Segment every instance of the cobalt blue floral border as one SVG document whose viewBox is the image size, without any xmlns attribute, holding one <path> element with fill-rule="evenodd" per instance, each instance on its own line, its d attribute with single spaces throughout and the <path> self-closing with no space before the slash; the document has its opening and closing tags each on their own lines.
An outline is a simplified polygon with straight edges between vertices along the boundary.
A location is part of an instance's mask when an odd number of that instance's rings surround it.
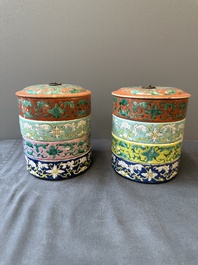
<svg viewBox="0 0 198 265">
<path fill-rule="evenodd" d="M 131 180 L 143 183 L 160 183 L 168 181 L 175 177 L 178 172 L 179 166 L 179 159 L 173 162 L 164 164 L 142 164 L 134 162 L 127 161 L 120 157 L 116 155 L 112 152 L 112 166 L 116 173 L 117 173 L 123 177 L 127 178 Z"/>
<path fill-rule="evenodd" d="M 27 155 L 25 156 L 26 160 L 26 167 L 29 172 L 29 173 L 38 178 L 49 180 L 60 180 L 75 177 L 84 172 L 90 167 L 92 161 L 91 154 L 91 150 L 87 151 L 89 152 L 83 154 L 83 155 L 76 157 L 75 158 L 66 160 L 58 161 L 37 160 L 29 157 Z"/>
</svg>

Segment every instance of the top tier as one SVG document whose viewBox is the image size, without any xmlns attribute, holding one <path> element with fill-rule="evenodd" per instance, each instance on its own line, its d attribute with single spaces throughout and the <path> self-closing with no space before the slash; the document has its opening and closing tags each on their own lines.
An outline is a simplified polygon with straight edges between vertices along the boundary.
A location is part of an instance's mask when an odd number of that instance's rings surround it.
<svg viewBox="0 0 198 265">
<path fill-rule="evenodd" d="M 139 86 L 136 86 L 132 87 L 124 87 L 112 92 L 112 95 L 120 97 L 133 98 L 141 98 L 148 99 L 146 98 L 159 99 L 170 99 L 189 98 L 191 95 L 185 92 L 180 89 L 172 87 L 161 87 L 157 86 L 155 87 L 151 86 L 145 87 Z"/>
<path fill-rule="evenodd" d="M 91 91 L 87 90 L 84 88 L 76 85 L 68 84 L 55 83 L 51 83 L 49 84 L 41 84 L 29 86 L 20 91 L 16 92 L 16 95 L 20 97 L 37 98 L 55 98 L 74 97 L 78 97 L 87 96 L 91 94 Z"/>
</svg>

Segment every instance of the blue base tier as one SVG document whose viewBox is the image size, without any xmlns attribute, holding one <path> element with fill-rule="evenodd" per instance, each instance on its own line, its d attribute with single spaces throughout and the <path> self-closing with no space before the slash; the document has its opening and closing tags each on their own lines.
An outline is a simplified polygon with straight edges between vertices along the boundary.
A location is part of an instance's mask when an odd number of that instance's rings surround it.
<svg viewBox="0 0 198 265">
<path fill-rule="evenodd" d="M 155 165 L 147 164 L 139 164 L 141 163 L 127 161 L 120 157 L 116 155 L 112 152 L 112 166 L 116 173 L 117 173 L 123 177 L 124 177 L 131 180 L 143 183 L 153 183 L 151 184 L 162 183 L 168 181 L 174 178 L 178 172 L 179 164 L 179 159 L 173 162 L 164 164 L 153 164 Z"/>
<path fill-rule="evenodd" d="M 88 151 L 88 152 L 80 156 L 71 159 L 59 161 L 36 160 L 28 157 L 29 156 L 25 156 L 27 164 L 27 170 L 34 176 L 38 178 L 49 180 L 61 180 L 70 178 L 75 177 L 84 172 L 90 167 L 91 163 L 91 150 Z"/>
</svg>

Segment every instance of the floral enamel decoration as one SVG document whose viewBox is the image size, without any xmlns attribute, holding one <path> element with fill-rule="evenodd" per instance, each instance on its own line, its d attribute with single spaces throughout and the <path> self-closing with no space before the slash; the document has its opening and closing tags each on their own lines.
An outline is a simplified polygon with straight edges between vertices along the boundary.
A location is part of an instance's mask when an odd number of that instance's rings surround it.
<svg viewBox="0 0 198 265">
<path fill-rule="evenodd" d="M 38 178 L 52 180 L 59 180 L 71 178 L 77 176 L 82 173 L 84 172 L 90 167 L 91 163 L 91 151 L 89 150 L 88 152 L 78 157 L 71 159 L 67 160 L 55 161 L 41 161 L 25 156 L 26 158 L 27 165 L 27 169 L 30 173 L 31 174 Z"/>
<path fill-rule="evenodd" d="M 81 138 L 64 141 L 56 142 L 46 142 L 36 141 L 24 138 L 23 140 L 24 150 L 25 154 L 30 157 L 37 159 L 45 160 L 49 160 L 54 159 L 54 160 L 67 159 L 75 157 L 80 155 L 85 152 L 87 152 L 90 148 L 91 144 L 90 143 L 90 137 L 89 135 L 85 135 L 85 136 Z"/>
<path fill-rule="evenodd" d="M 113 114 L 119 117 L 123 118 L 137 121 L 152 122 L 173 122 L 181 120 L 186 117 L 187 105 L 187 99 L 179 99 L 173 102 L 167 99 L 158 100 L 158 101 L 150 99 L 146 100 L 129 98 L 126 99 L 114 97 L 113 108 Z"/>
<path fill-rule="evenodd" d="M 175 143 L 167 144 L 144 144 L 127 141 L 117 137 L 116 136 L 112 134 L 112 152 L 124 159 L 131 161 L 142 163 L 159 164 L 165 163 L 172 162 L 175 160 L 180 159 L 179 158 L 181 154 L 181 150 L 182 142 L 180 141 Z"/>
<path fill-rule="evenodd" d="M 113 92 L 112 137 L 112 165 L 115 171 L 122 176 L 135 181 L 147 183 L 158 183 L 165 182 L 173 178 L 178 173 L 179 161 L 181 154 L 182 142 L 184 133 L 184 129 L 188 100 L 191 95 L 179 89 L 171 87 L 155 87 L 150 85 L 147 87 L 124 87 Z"/>
<path fill-rule="evenodd" d="M 19 118 L 21 133 L 24 137 L 29 139 L 41 141 L 61 141 L 73 139 L 82 137 L 90 133 L 91 128 L 90 125 L 90 116 L 85 117 L 81 119 L 70 120 L 66 121 L 37 121 L 26 119 L 22 118 L 24 117 L 19 116 Z"/>
<path fill-rule="evenodd" d="M 161 123 L 156 123 L 148 122 L 150 123 L 143 122 L 139 122 L 125 119 L 117 117 L 118 116 L 114 115 L 112 117 L 112 130 L 113 134 L 125 140 L 128 140 L 136 142 L 147 143 L 158 143 L 162 144 L 176 142 L 183 139 L 185 120 L 185 119 L 177 122 Z"/>
<path fill-rule="evenodd" d="M 165 164 L 158 164 L 154 165 L 150 164 L 141 164 L 125 160 L 122 158 L 112 153 L 112 165 L 115 171 L 122 176 L 131 180 L 144 183 L 160 183 L 168 181 L 172 179 L 177 175 L 179 166 L 179 160 Z"/>
<path fill-rule="evenodd" d="M 91 164 L 90 120 L 91 106 L 91 92 L 79 86 L 69 84 L 55 83 L 50 83 L 49 85 L 45 84 L 30 86 L 16 93 L 18 98 L 19 110 L 19 116 L 20 128 L 23 139 L 23 144 L 27 165 L 27 170 L 36 177 L 44 179 L 55 180 L 71 178 L 80 174 L 87 170 Z"/>
</svg>

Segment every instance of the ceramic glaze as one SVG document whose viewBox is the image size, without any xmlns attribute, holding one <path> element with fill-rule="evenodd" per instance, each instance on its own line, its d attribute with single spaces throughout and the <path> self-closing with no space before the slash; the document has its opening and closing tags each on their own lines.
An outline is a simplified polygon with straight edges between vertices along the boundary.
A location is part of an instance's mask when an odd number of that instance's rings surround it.
<svg viewBox="0 0 198 265">
<path fill-rule="evenodd" d="M 160 99 L 164 98 L 169 99 L 174 99 L 189 98 L 190 94 L 187 93 L 180 89 L 172 87 L 162 87 L 158 86 L 154 87 L 150 86 L 147 87 L 135 86 L 131 87 L 125 87 L 121 88 L 116 91 L 112 92 L 113 95 L 126 98 L 141 98 L 150 99 L 148 98 L 156 99 Z"/>
<path fill-rule="evenodd" d="M 82 154 L 86 152 L 90 149 L 91 145 L 90 144 L 90 137 L 88 136 L 84 136 L 84 137 L 71 140 L 56 142 L 46 142 L 36 141 L 24 138 L 23 139 L 24 153 L 29 157 L 42 160 L 53 160 L 51 159 L 57 160 L 73 158 Z"/>
<path fill-rule="evenodd" d="M 37 95 L 45 97 L 46 94 L 46 96 L 51 95 L 55 95 L 53 96 L 58 97 L 62 95 L 66 95 L 67 93 L 67 97 L 69 95 L 75 94 L 77 95 L 82 94 L 85 92 L 86 94 L 86 89 L 82 87 L 76 85 L 70 84 L 57 84 L 53 85 L 43 84 L 37 84 L 39 85 L 35 85 L 29 86 L 20 91 L 20 94 L 24 96 L 27 95 L 32 95 L 36 96 Z"/>
<path fill-rule="evenodd" d="M 143 122 L 139 122 L 131 120 L 120 118 L 115 115 L 112 115 L 112 131 L 114 135 L 125 140 L 129 140 L 135 142 L 153 144 L 151 143 L 161 144 L 170 143 L 179 141 L 183 139 L 185 120 L 186 119 L 176 122 L 163 123 Z"/>
<path fill-rule="evenodd" d="M 175 161 L 175 160 L 179 159 L 181 153 L 182 141 L 174 142 L 176 143 L 166 144 L 146 144 L 133 142 L 124 140 L 120 138 L 119 138 L 112 134 L 112 152 L 121 157 L 124 159 L 135 162 L 143 163 L 158 164 L 166 163 Z"/>
<path fill-rule="evenodd" d="M 28 119 L 48 121 L 58 121 L 76 119 L 82 118 L 90 115 L 91 109 L 91 105 L 90 96 L 85 97 L 69 98 L 40 98 L 42 99 L 34 98 L 18 98 L 19 108 L 19 114 L 23 117 Z"/>
<path fill-rule="evenodd" d="M 124 118 L 138 121 L 151 122 L 173 122 L 181 120 L 186 117 L 187 105 L 188 99 L 176 99 L 178 100 L 163 99 L 159 100 L 159 99 L 154 100 L 152 99 L 144 99 L 130 98 L 118 97 L 114 97 L 113 106 L 113 114 L 114 114 L 122 118 Z"/>
<path fill-rule="evenodd" d="M 90 133 L 91 128 L 90 127 L 90 116 L 87 116 L 81 119 L 77 119 L 64 121 L 38 121 L 34 120 L 26 119 L 20 116 L 19 115 L 20 128 L 22 136 L 29 139 L 41 141 L 62 141 L 74 139 L 82 137 Z"/>
<path fill-rule="evenodd" d="M 27 166 L 27 170 L 34 176 L 38 178 L 50 180 L 59 180 L 71 178 L 77 176 L 82 173 L 84 172 L 90 167 L 91 163 L 91 150 L 88 151 L 88 152 L 78 157 L 76 157 L 72 159 L 57 161 L 52 160 L 52 161 L 37 160 L 29 157 L 25 155 Z"/>
<path fill-rule="evenodd" d="M 177 174 L 178 170 L 184 132 L 184 128 L 188 101 L 190 95 L 180 89 L 171 87 L 139 87 L 124 87 L 112 92 L 113 97 L 112 132 L 112 165 L 115 171 L 122 176 L 135 181 L 146 183 L 158 183 L 165 182 L 171 179 Z"/>
<path fill-rule="evenodd" d="M 146 164 L 128 161 L 112 153 L 112 165 L 115 171 L 120 175 L 131 180 L 144 183 L 160 183 L 168 181 L 175 177 L 177 175 L 179 168 L 179 159 L 173 162 L 168 163 L 164 164 Z"/>
<path fill-rule="evenodd" d="M 91 129 L 90 124 L 91 102 L 91 92 L 82 87 L 70 84 L 51 83 L 49 84 L 40 84 L 27 87 L 20 91 L 16 92 L 18 98 L 19 108 L 19 117 L 20 129 L 23 140 L 23 146 L 27 164 L 27 170 L 36 177 L 46 179 L 53 180 L 64 179 L 76 176 L 88 169 L 91 163 L 91 148 L 90 135 Z"/>
</svg>

